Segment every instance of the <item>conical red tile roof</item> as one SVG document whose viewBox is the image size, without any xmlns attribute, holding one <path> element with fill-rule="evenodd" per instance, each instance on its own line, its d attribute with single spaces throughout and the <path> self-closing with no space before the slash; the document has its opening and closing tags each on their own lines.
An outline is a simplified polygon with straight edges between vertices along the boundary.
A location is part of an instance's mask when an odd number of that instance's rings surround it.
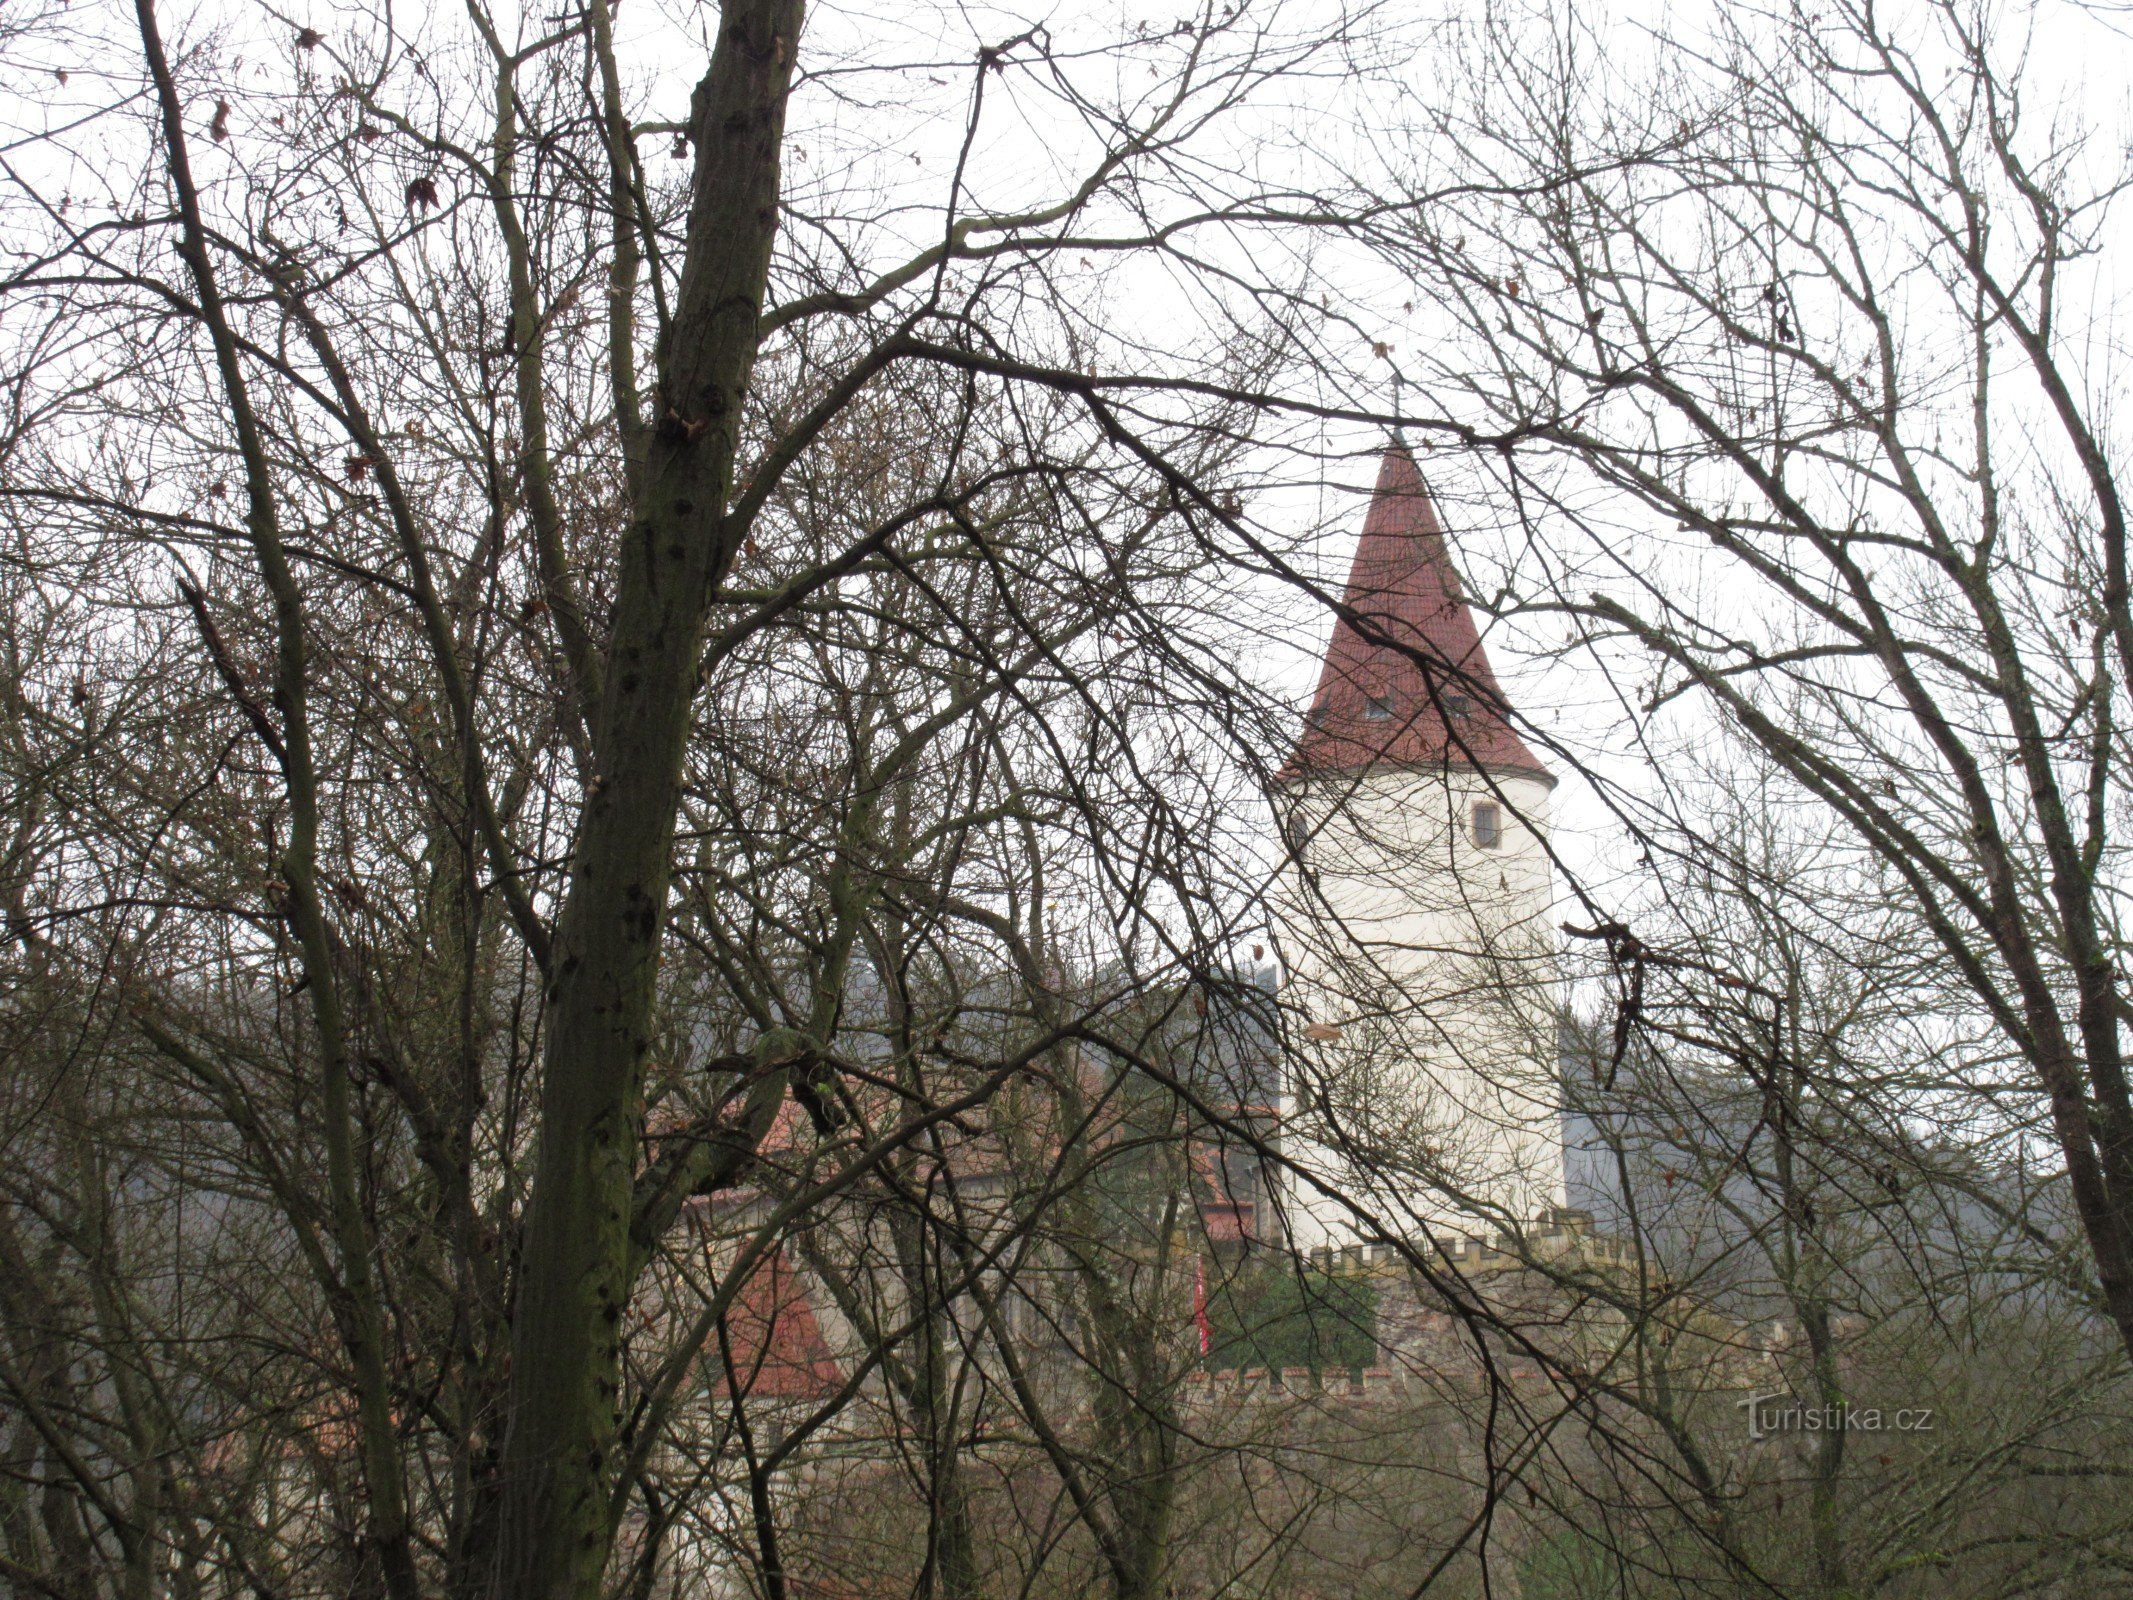
<svg viewBox="0 0 2133 1600">
<path fill-rule="evenodd" d="M 1295 777 L 1315 772 L 1356 772 L 1382 763 L 1404 766 L 1463 766 L 1553 779 L 1507 720 L 1507 706 L 1459 583 L 1432 499 L 1408 450 L 1396 445 L 1384 454 L 1343 600 L 1357 620 L 1337 619 L 1311 710 L 1284 775 Z"/>
</svg>

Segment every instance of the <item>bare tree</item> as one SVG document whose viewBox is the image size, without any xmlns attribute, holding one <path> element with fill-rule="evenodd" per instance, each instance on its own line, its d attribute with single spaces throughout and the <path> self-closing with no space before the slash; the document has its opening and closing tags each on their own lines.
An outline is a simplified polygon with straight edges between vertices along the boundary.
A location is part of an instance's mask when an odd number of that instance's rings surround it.
<svg viewBox="0 0 2133 1600">
<path fill-rule="evenodd" d="M 1077 836 L 1081 893 L 1152 872 L 1183 890 L 1124 910 L 1131 937 L 1188 966 L 1228 915 L 1186 848 L 1208 799 L 1143 768 L 1155 695 L 1223 698 L 1212 736 L 1264 735 L 1217 643 L 1191 633 L 1217 602 L 1213 507 L 1250 422 L 1226 391 L 1276 371 L 1282 286 L 1160 349 L 1091 315 L 1101 260 L 1157 256 L 1226 305 L 1241 233 L 1289 226 L 1285 205 L 1209 180 L 1199 152 L 1246 138 L 1252 102 L 1338 55 L 1345 30 L 1216 12 L 1059 51 L 1041 26 L 970 45 L 956 81 L 968 124 L 946 178 L 901 221 L 830 175 L 793 185 L 789 103 L 813 95 L 809 141 L 840 138 L 839 96 L 926 90 L 933 63 L 881 64 L 866 39 L 812 49 L 797 4 L 728 5 L 698 48 L 708 64 L 684 116 L 645 112 L 609 6 L 516 25 L 478 6 L 405 35 L 384 17 L 328 33 L 252 12 L 176 20 L 143 0 L 128 35 L 35 18 L 16 47 L 139 60 L 11 178 L 10 385 L 17 417 L 4 470 L 24 602 L 11 613 L 15 757 L 34 802 L 10 814 L 16 938 L 101 1039 L 96 1092 L 214 1134 L 231 1213 L 202 1222 L 192 1155 L 167 1168 L 178 1217 L 107 1179 L 151 1231 L 245 1226 L 290 1300 L 275 1344 L 302 1381 L 194 1452 L 209 1475 L 251 1454 L 258 1474 L 198 1525 L 224 1571 L 273 1587 L 248 1536 L 273 1501 L 327 1492 L 352 1585 L 388 1592 L 596 1593 L 670 1395 L 745 1274 L 713 1275 L 658 1364 L 632 1366 L 639 1288 L 691 1204 L 743 1181 L 790 1103 L 829 1140 L 754 1248 L 996 1087 L 1015 1061 L 883 1121 L 855 1119 L 841 1014 L 857 966 L 886 957 L 893 920 L 916 949 L 1037 912 L 1046 894 L 993 836 L 1016 811 L 993 752 L 1017 748 L 1045 830 Z M 113 1539 L 139 1574 L 174 1540 L 157 1494 L 108 1495 L 105 1466 L 54 1425 L 33 1447 L 71 1485 L 57 1529 L 84 1584 Z M 1077 169 L 1034 191 L 1020 183 L 997 108 L 1015 99 L 1073 124 Z M 66 619 L 75 643 L 34 653 L 38 606 Z M 25 1383 L 59 1382 L 58 1368 L 25 1350 Z M 78 560 L 88 581 L 63 598 L 55 573 Z"/>
<path fill-rule="evenodd" d="M 0 49 L 36 73 L 40 123 L 7 165 L 3 613 L 5 1185 L 0 1195 L 0 1546 L 9 1582 L 50 1593 L 658 1594 L 742 1572 L 771 1600 L 859 1571 L 946 1596 L 1217 1588 L 1490 1591 L 1513 1563 L 1529 1593 L 1895 1589 L 1973 1513 L 2071 1538 L 2094 1573 L 2123 1556 L 2101 1496 L 2050 1503 L 2049 1455 L 2095 1453 L 2120 1370 L 2088 1314 L 2133 1343 L 2133 1113 L 2123 1080 L 2113 837 L 2132 634 L 2106 415 L 2066 307 L 2117 188 L 2027 122 L 2012 45 L 1959 5 L 1740 17 L 1603 73 L 1583 18 L 1443 38 L 1458 84 L 1387 128 L 1395 173 L 1327 179 L 1311 97 L 1384 89 L 1374 20 L 1204 8 L 1168 27 L 1021 22 L 899 59 L 887 21 L 732 0 L 697 38 L 608 4 L 517 21 L 486 8 L 305 27 L 264 9 L 182 18 L 139 0 L 130 17 L 11 16 Z M 1628 1204 L 1612 1244 L 1527 1216 L 1384 1075 L 1336 1072 L 1314 993 L 1463 1038 L 1513 1133 L 1552 1110 L 1554 948 L 1502 943 L 1419 994 L 1373 963 L 1271 997 L 1238 954 L 1280 918 L 1310 831 L 1372 825 L 1355 793 L 1297 786 L 1298 719 L 1249 653 L 1323 613 L 1411 660 L 1450 739 L 1494 680 L 1382 626 L 1319 579 L 1304 516 L 1259 517 L 1250 493 L 1346 448 L 1342 428 L 1402 430 L 1440 482 L 1492 489 L 1524 551 L 1474 605 L 1569 637 L 1637 707 L 1638 733 L 1782 775 L 1771 789 L 1600 786 L 1657 863 L 1647 893 L 1572 885 L 1614 999 L 1578 1090 Z M 1798 1542 L 1729 1397 L 1773 1371 L 1840 1398 L 1891 1374 L 1978 1387 L 2027 1338 L 2065 1366 L 1892 1502 L 1865 1489 L 1855 1445 L 1818 1440 Z M 1362 243 L 1447 335 L 1418 365 L 1329 288 Z M 1843 826 L 1828 871 L 1772 868 L 1735 816 L 1809 800 Z M 1527 794 L 1469 750 L 1456 798 L 1532 825 L 1531 888 L 1550 864 Z M 1306 1195 L 1368 1251 L 1300 1261 L 1279 1222 Z M 794 1359 L 768 1327 L 803 1273 L 819 1338 Z M 1333 1166 L 1314 1165 L 1274 1116 L 1302 1084 Z M 1254 1234 L 1212 1237 L 1243 1182 L 1259 1184 Z M 2062 1171 L 2089 1265 L 2050 1203 Z M 2006 1534 L 2006 1583 L 2045 1571 Z"/>
<path fill-rule="evenodd" d="M 2124 177 L 2074 123 L 2053 113 L 2043 41 L 2079 37 L 2092 20 L 2072 7 L 2004 17 L 1988 6 L 1736 10 L 1703 33 L 1659 33 L 1631 55 L 1595 20 L 1572 14 L 1543 29 L 1479 26 L 1463 44 L 1472 91 L 1427 114 L 1409 191 L 1466 183 L 1387 244 L 1462 331 L 1427 378 L 1447 409 L 1436 439 L 1481 446 L 1499 506 L 1532 529 L 1536 553 L 1500 604 L 1560 628 L 1620 686 L 1624 710 L 1659 761 L 1694 766 L 1692 721 L 1706 715 L 1742 730 L 1803 796 L 1844 821 L 1866 876 L 1902 905 L 1945 980 L 1940 1002 L 1991 1033 L 1964 1068 L 1966 1083 L 2056 1150 L 2094 1265 L 2097 1303 L 2133 1349 L 2133 1111 L 2125 1074 L 2116 838 L 2128 656 L 2124 535 L 2105 373 L 2090 358 L 2112 312 L 2088 297 Z M 2003 1078 L 2010 1058 L 2026 1068 L 2025 1093 Z"/>
</svg>

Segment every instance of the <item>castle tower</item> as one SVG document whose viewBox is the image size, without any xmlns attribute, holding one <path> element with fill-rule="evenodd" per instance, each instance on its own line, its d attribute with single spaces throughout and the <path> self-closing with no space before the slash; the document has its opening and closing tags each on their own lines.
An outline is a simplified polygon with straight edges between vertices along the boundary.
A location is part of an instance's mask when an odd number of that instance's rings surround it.
<svg viewBox="0 0 2133 1600">
<path fill-rule="evenodd" d="M 1563 1161 L 1555 1062 L 1558 970 L 1550 863 L 1543 847 L 1553 777 L 1517 734 L 1465 599 L 1432 501 L 1410 454 L 1394 447 L 1384 457 L 1314 700 L 1283 779 L 1291 860 L 1280 889 L 1281 944 L 1290 975 L 1284 999 L 1297 1039 L 1284 1111 L 1290 1153 L 1400 1231 L 1493 1232 L 1563 1203 Z M 1289 1199 L 1289 1227 L 1298 1246 L 1345 1243 L 1357 1235 L 1350 1216 L 1299 1181 Z"/>
</svg>

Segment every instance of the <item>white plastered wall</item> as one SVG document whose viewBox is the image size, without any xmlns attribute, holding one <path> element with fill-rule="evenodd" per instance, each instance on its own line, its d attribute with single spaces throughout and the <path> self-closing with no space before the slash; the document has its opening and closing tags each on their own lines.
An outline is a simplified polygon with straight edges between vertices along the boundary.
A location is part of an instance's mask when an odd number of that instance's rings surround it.
<svg viewBox="0 0 2133 1600">
<path fill-rule="evenodd" d="M 1321 1181 L 1294 1183 L 1289 1199 L 1291 1239 L 1301 1248 L 1352 1242 L 1360 1231 L 1351 1213 L 1316 1190 L 1354 1195 L 1397 1231 L 1495 1232 L 1563 1203 L 1564 1180 L 1556 1057 L 1559 970 L 1552 873 L 1543 845 L 1551 784 L 1538 776 L 1447 767 L 1319 776 L 1293 790 L 1289 824 L 1301 861 L 1280 886 L 1281 954 L 1290 974 L 1283 998 L 1292 1037 L 1290 1094 L 1284 1107 L 1288 1153 Z M 1502 832 L 1494 849 L 1475 840 L 1474 807 L 1496 805 Z"/>
</svg>

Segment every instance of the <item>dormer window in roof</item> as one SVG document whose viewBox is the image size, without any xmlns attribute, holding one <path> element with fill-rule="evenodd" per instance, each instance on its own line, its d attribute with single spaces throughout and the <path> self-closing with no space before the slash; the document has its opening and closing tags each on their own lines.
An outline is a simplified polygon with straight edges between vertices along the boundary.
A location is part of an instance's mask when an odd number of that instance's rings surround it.
<svg viewBox="0 0 2133 1600">
<path fill-rule="evenodd" d="M 1470 697 L 1461 693 L 1445 693 L 1442 697 L 1442 703 L 1445 714 L 1449 718 L 1464 721 L 1472 716 L 1472 705 Z"/>
<path fill-rule="evenodd" d="M 1363 715 L 1365 720 L 1374 722 L 1391 720 L 1393 710 L 1393 696 L 1389 692 L 1367 695 L 1365 701 Z"/>
</svg>

